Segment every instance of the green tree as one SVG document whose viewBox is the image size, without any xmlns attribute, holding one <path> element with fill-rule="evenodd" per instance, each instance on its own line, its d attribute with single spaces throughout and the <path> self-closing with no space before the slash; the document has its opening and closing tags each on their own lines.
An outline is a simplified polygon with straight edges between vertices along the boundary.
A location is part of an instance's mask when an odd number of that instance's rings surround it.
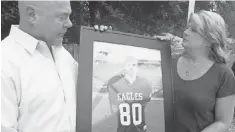
<svg viewBox="0 0 235 132">
<path fill-rule="evenodd" d="M 9 30 L 12 24 L 18 24 L 19 22 L 19 11 L 17 7 L 18 6 L 18 2 L 16 1 L 1 1 L 1 37 L 2 39 L 6 37 L 9 33 Z"/>
</svg>

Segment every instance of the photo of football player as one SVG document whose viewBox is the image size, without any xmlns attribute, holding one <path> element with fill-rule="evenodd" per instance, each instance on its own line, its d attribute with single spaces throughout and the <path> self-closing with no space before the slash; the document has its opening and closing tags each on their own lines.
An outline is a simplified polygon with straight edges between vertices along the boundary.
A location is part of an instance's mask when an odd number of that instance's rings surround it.
<svg viewBox="0 0 235 132">
<path fill-rule="evenodd" d="M 117 128 L 117 132 L 147 132 L 147 125 L 145 119 L 145 110 L 146 106 L 151 99 L 152 87 L 150 83 L 147 80 L 137 76 L 138 68 L 138 61 L 136 58 L 132 57 L 127 57 L 124 66 L 123 70 L 120 74 L 116 75 L 110 79 L 108 80 L 107 84 L 106 84 L 109 95 L 109 99 L 111 111 L 116 113 L 118 121 L 116 122 L 118 123 Z"/>
<path fill-rule="evenodd" d="M 165 132 L 164 100 L 163 95 L 162 70 L 161 63 L 161 55 L 160 51 L 151 49 L 116 44 L 103 42 L 94 42 L 93 59 L 93 65 L 92 96 L 92 132 Z"/>
</svg>

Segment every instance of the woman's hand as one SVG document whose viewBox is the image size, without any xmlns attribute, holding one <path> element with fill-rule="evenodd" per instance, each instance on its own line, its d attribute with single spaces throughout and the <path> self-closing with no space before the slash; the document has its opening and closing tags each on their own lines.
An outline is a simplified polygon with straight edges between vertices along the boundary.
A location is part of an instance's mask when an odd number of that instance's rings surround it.
<svg viewBox="0 0 235 132">
<path fill-rule="evenodd" d="M 163 36 L 158 36 L 156 35 L 153 37 L 161 40 L 173 40 L 175 36 L 173 34 L 167 33 L 163 33 Z"/>
<path fill-rule="evenodd" d="M 184 50 L 183 46 L 182 48 L 182 43 L 183 39 L 177 36 L 172 35 L 174 34 L 167 33 L 163 33 L 164 36 L 154 36 L 154 38 L 164 41 L 164 40 L 166 41 L 170 41 L 171 49 L 171 54 L 173 58 L 174 58 L 182 54 Z"/>
</svg>

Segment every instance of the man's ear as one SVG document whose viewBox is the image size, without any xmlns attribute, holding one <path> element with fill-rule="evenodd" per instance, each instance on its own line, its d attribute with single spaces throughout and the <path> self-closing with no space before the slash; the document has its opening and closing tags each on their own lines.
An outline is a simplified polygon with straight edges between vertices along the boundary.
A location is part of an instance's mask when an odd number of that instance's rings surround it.
<svg viewBox="0 0 235 132">
<path fill-rule="evenodd" d="M 27 6 L 26 11 L 26 16 L 29 21 L 32 25 L 36 25 L 35 24 L 37 20 L 36 8 L 32 5 L 28 5 L 30 6 Z"/>
</svg>

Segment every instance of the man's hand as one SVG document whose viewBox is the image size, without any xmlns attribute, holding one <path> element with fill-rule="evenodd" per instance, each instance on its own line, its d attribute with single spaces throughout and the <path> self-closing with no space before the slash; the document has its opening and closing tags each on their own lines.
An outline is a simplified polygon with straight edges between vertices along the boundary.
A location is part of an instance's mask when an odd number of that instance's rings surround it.
<svg viewBox="0 0 235 132">
<path fill-rule="evenodd" d="M 104 32 L 108 30 L 112 30 L 112 26 L 108 26 L 110 27 L 102 25 L 98 26 L 100 25 L 95 25 L 94 28 L 95 32 L 96 31 Z"/>
</svg>

